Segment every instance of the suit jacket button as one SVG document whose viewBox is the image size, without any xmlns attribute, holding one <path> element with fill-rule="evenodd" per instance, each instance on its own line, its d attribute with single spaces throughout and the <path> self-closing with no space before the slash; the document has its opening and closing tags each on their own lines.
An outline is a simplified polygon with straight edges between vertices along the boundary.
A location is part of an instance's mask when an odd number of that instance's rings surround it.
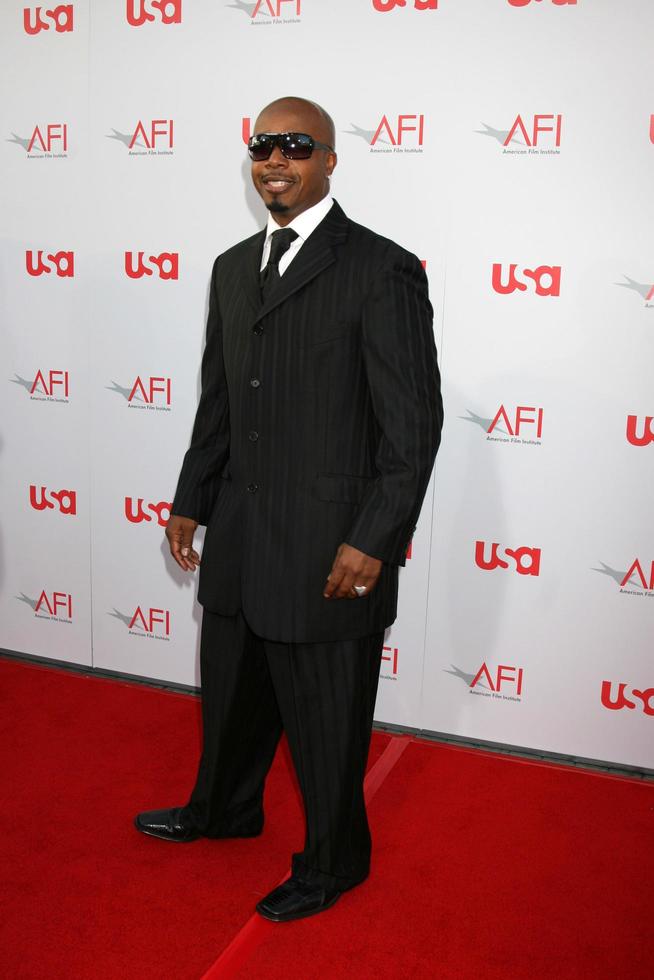
<svg viewBox="0 0 654 980">
<path fill-rule="evenodd" d="M 260 385 L 260 380 L 257 378 L 251 378 L 249 384 L 250 382 L 250 386 L 254 388 L 258 388 Z"/>
<path fill-rule="evenodd" d="M 248 437 L 251 442 L 255 442 L 258 440 L 259 436 L 258 432 L 254 430 L 251 430 L 248 435 Z"/>
<path fill-rule="evenodd" d="M 256 493 L 259 489 L 257 484 L 255 483 L 250 483 L 247 487 L 248 492 L 252 493 Z"/>
<path fill-rule="evenodd" d="M 260 336 L 263 332 L 263 326 L 260 324 L 256 324 L 253 328 L 253 334 L 257 336 Z"/>
</svg>

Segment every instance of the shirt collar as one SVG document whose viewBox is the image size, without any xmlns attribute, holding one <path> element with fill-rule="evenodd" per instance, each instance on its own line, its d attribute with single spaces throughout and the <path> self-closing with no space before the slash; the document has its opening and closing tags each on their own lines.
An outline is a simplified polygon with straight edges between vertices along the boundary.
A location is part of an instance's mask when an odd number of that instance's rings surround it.
<svg viewBox="0 0 654 980">
<path fill-rule="evenodd" d="M 328 193 L 321 201 L 304 211 L 285 227 L 293 229 L 300 239 L 304 242 L 328 213 L 333 203 L 333 197 Z M 269 213 L 266 231 L 266 237 L 265 244 L 268 244 L 273 233 L 282 227 L 275 220 L 273 214 Z"/>
</svg>

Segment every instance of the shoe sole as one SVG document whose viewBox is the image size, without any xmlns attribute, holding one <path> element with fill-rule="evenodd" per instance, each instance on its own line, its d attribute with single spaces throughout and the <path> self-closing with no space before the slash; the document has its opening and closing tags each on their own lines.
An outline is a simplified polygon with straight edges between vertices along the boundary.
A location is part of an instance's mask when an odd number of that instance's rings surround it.
<svg viewBox="0 0 654 980">
<path fill-rule="evenodd" d="M 146 829 L 138 823 L 138 817 L 135 817 L 133 823 L 136 829 L 144 835 L 151 836 L 172 843 L 189 843 L 197 840 L 203 835 L 199 834 L 182 838 L 178 838 L 157 833 L 151 830 Z"/>
<path fill-rule="evenodd" d="M 257 904 L 256 908 L 257 913 L 269 921 L 278 923 L 287 922 L 309 917 L 322 912 L 330 908 L 336 903 L 343 893 L 340 892 L 327 902 L 318 908 L 311 911 L 279 916 L 272 913 L 268 913 L 260 909 Z"/>
<path fill-rule="evenodd" d="M 204 835 L 199 833 L 193 836 L 182 838 L 177 838 L 157 833 L 151 830 L 146 829 L 139 824 L 138 816 L 134 818 L 133 823 L 136 829 L 143 834 L 174 843 L 184 843 L 193 842 L 203 837 L 210 839 L 247 839 L 261 836 L 262 830 L 252 833 L 216 836 Z"/>
</svg>

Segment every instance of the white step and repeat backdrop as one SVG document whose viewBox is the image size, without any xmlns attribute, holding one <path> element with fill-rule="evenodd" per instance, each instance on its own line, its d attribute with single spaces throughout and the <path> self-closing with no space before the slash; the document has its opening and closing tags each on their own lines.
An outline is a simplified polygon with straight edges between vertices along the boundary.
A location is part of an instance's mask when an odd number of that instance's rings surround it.
<svg viewBox="0 0 654 980">
<path fill-rule="evenodd" d="M 654 8 L 648 0 L 88 0 L 40 7 L 4 0 L 0 8 L 2 279 L 2 492 L 0 644 L 6 649 L 186 684 L 198 684 L 196 582 L 178 572 L 167 556 L 162 534 L 196 404 L 209 275 L 214 255 L 263 226 L 265 215 L 251 187 L 244 142 L 259 107 L 279 95 L 299 94 L 323 103 L 336 119 L 339 160 L 333 192 L 350 216 L 407 246 L 427 264 L 444 379 L 446 419 L 442 449 L 401 583 L 401 613 L 386 642 L 376 717 L 392 724 L 654 768 L 654 518 L 654 285 L 652 168 L 654 164 Z"/>
</svg>

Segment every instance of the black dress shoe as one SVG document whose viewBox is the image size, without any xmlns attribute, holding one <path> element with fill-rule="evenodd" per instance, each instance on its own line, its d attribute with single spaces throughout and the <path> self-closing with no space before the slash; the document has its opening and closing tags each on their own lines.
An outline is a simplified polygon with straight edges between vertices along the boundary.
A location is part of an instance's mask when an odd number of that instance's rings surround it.
<svg viewBox="0 0 654 980">
<path fill-rule="evenodd" d="M 341 895 L 342 891 L 306 881 L 299 877 L 291 876 L 288 880 L 276 888 L 256 905 L 257 912 L 266 919 L 276 922 L 284 922 L 302 918 L 322 912 L 332 906 Z"/>
<path fill-rule="evenodd" d="M 178 842 L 188 842 L 196 840 L 202 836 L 196 828 L 184 814 L 184 808 L 176 807 L 177 808 L 149 811 L 138 814 L 134 820 L 135 827 L 142 833 L 169 841 Z"/>
</svg>

